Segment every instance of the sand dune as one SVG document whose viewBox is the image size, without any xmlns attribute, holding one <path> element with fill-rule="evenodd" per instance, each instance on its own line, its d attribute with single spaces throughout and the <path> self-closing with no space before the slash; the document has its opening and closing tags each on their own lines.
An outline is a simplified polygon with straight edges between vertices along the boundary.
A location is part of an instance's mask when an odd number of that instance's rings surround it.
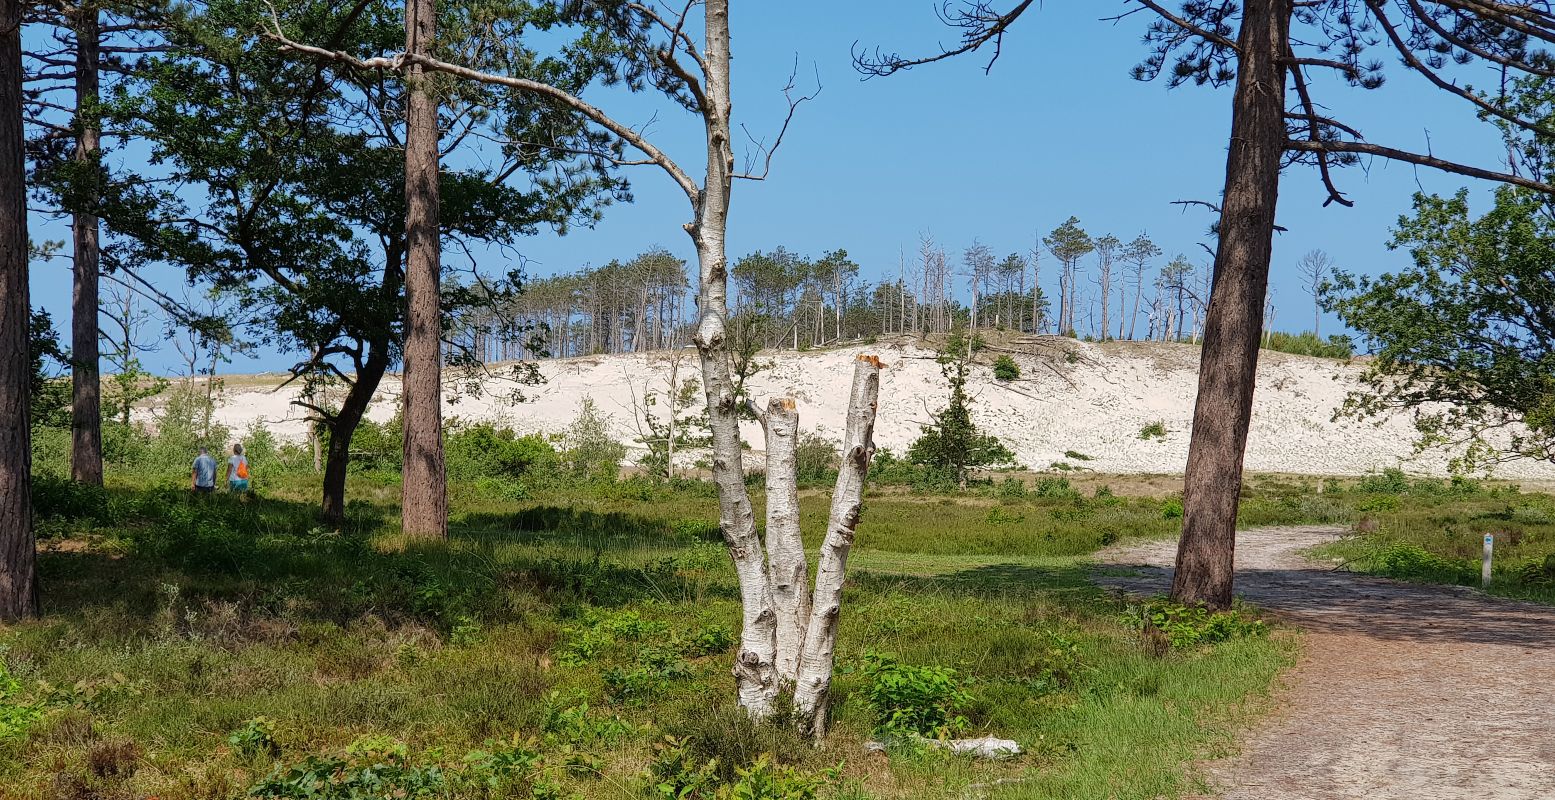
<svg viewBox="0 0 1555 800">
<path fill-rule="evenodd" d="M 975 366 L 969 385 L 976 424 L 1000 436 L 1028 468 L 1045 469 L 1055 462 L 1111 473 L 1176 473 L 1184 469 L 1197 377 L 1197 347 L 1157 343 L 1088 343 L 1041 337 L 1010 340 L 1004 347 L 1022 368 L 1022 378 L 1006 385 L 996 382 L 987 364 Z M 1412 473 L 1445 474 L 1447 457 L 1440 453 L 1414 454 L 1414 431 L 1406 418 L 1380 422 L 1333 422 L 1333 413 L 1357 383 L 1360 365 L 1266 351 L 1261 359 L 1247 468 L 1256 471 L 1314 474 L 1359 474 L 1397 465 Z M 760 358 L 770 366 L 751 379 L 751 395 L 762 405 L 769 396 L 789 393 L 799 401 L 802 428 L 840 435 L 854 356 L 868 351 L 886 361 L 876 439 L 879 446 L 904 452 L 932 411 L 943 405 L 948 393 L 933 352 L 907 340 L 805 353 L 767 353 Z M 612 418 L 612 433 L 630 445 L 638 437 L 633 397 L 648 388 L 663 393 L 671 355 L 659 353 L 577 358 L 542 363 L 543 385 L 525 388 L 526 403 L 510 403 L 511 383 L 497 378 L 483 397 L 456 397 L 452 391 L 444 414 L 464 419 L 501 422 L 524 432 L 557 432 L 564 428 L 587 396 Z M 301 439 L 306 430 L 301 411 L 290 404 L 294 389 L 276 390 L 281 381 L 257 376 L 229 382 L 217 415 L 223 423 L 240 430 L 259 420 L 282 438 Z M 1497 467 L 1497 477 L 1555 480 L 1555 464 L 1524 461 Z M 378 421 L 392 416 L 400 385 L 391 376 L 369 414 Z M 1159 420 L 1169 432 L 1164 439 L 1141 440 L 1140 429 Z M 762 448 L 759 426 L 746 424 L 742 433 L 755 451 Z M 681 363 L 681 375 L 697 376 L 696 354 L 687 350 Z M 1090 461 L 1077 460 L 1066 451 L 1091 456 Z"/>
</svg>

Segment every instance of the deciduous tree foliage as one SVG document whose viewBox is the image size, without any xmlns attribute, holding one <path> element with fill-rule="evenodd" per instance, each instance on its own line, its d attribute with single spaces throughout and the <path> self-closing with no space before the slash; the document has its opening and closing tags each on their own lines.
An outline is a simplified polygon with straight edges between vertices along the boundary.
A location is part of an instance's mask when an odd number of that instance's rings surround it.
<svg viewBox="0 0 1555 800">
<path fill-rule="evenodd" d="M 1318 98 L 1311 73 L 1326 72 L 1353 88 L 1376 89 L 1384 86 L 1384 62 L 1394 61 L 1438 89 L 1464 101 L 1474 113 L 1522 131 L 1538 130 L 1541 122 L 1499 98 L 1476 91 L 1451 73 L 1454 66 L 1484 62 L 1510 79 L 1550 74 L 1549 44 L 1555 43 L 1555 10 L 1541 0 L 1183 0 L 1125 0 L 1119 20 L 1139 11 L 1150 20 L 1143 37 L 1149 53 L 1133 70 L 1134 78 L 1149 80 L 1165 74 L 1171 87 L 1188 82 L 1232 87 L 1232 113 L 1211 295 L 1205 319 L 1199 388 L 1184 487 L 1184 524 L 1172 592 L 1176 601 L 1228 608 L 1232 599 L 1235 526 L 1264 313 L 1281 171 L 1292 162 L 1315 166 L 1330 203 L 1352 204 L 1336 186 L 1333 170 L 1366 154 L 1555 193 L 1546 181 L 1366 141 L 1355 126 L 1334 118 Z M 944 18 L 963 33 L 959 45 L 919 59 L 884 53 L 859 54 L 856 64 L 868 74 L 883 75 L 992 46 L 995 60 L 1010 27 L 1038 4 L 1025 0 L 1007 6 L 986 0 L 973 0 L 947 10 Z"/>
<path fill-rule="evenodd" d="M 1353 416 L 1410 415 L 1420 434 L 1419 446 L 1452 448 L 1457 469 L 1467 470 L 1514 458 L 1555 459 L 1555 274 L 1555 221 L 1550 217 L 1547 199 L 1517 188 L 1504 187 L 1497 191 L 1493 207 L 1480 217 L 1473 216 L 1466 190 L 1452 197 L 1416 196 L 1414 215 L 1402 218 L 1391 245 L 1409 249 L 1414 264 L 1408 269 L 1371 278 L 1339 272 L 1325 289 L 1325 304 L 1361 336 L 1375 356 L 1362 375 L 1368 390 L 1352 393 L 1342 411 Z"/>
</svg>

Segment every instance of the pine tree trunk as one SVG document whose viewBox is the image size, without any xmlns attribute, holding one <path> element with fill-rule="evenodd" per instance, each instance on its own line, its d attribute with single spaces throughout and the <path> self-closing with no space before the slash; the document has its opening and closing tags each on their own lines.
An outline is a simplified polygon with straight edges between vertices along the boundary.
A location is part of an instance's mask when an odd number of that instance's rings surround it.
<svg viewBox="0 0 1555 800">
<path fill-rule="evenodd" d="M 21 4 L 18 0 L 0 0 L 0 622 L 10 622 L 39 615 L 36 575 L 36 555 L 32 517 L 30 441 L 30 323 L 22 111 Z"/>
<path fill-rule="evenodd" d="M 847 417 L 840 468 L 834 491 L 827 532 L 821 548 L 816 573 L 814 594 L 805 636 L 794 700 L 795 715 L 801 729 L 818 739 L 824 735 L 826 727 L 825 705 L 832 678 L 846 564 L 862 509 L 862 496 L 868 469 L 875 450 L 873 439 L 880 385 L 880 360 L 872 356 L 860 356 L 856 363 Z"/>
<path fill-rule="evenodd" d="M 101 395 L 98 315 L 99 295 L 99 222 L 93 214 L 76 211 L 72 221 L 73 249 L 72 334 L 71 343 L 72 393 L 72 480 L 100 486 L 103 481 L 101 432 Z M 89 5 L 76 10 L 76 90 L 78 137 L 73 157 L 79 163 L 94 163 L 99 155 L 100 133 L 96 117 L 99 89 L 98 59 L 99 37 L 98 10 Z"/>
<path fill-rule="evenodd" d="M 407 263 L 405 282 L 406 306 L 403 385 L 404 407 L 404 458 L 402 500 L 403 532 L 414 538 L 445 539 L 447 535 L 447 500 L 441 412 L 441 361 L 439 191 L 439 139 L 437 102 L 424 69 L 413 64 L 405 71 L 409 92 L 406 141 Z M 429 54 L 435 38 L 435 0 L 408 0 L 406 8 L 407 51 L 413 54 Z"/>
<path fill-rule="evenodd" d="M 776 668 L 781 685 L 792 688 L 796 682 L 810 609 L 808 567 L 801 533 L 797 483 L 798 415 L 793 397 L 771 398 L 763 421 L 766 449 L 766 547 L 769 579 L 776 618 Z"/>
<path fill-rule="evenodd" d="M 1291 14 L 1290 0 L 1249 0 L 1244 2 L 1233 116 L 1213 283 L 1202 351 L 1199 387 L 1184 486 L 1184 522 L 1171 595 L 1177 602 L 1228 608 L 1232 601 L 1235 530 L 1246 442 L 1249 428 L 1272 245 L 1284 136 L 1285 69 L 1277 56 L 1286 48 Z"/>
</svg>

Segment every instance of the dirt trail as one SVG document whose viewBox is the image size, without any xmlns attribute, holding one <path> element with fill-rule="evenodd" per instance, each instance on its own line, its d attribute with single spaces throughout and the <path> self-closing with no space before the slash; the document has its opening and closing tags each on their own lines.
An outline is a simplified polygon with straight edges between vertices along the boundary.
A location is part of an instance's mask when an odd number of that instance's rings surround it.
<svg viewBox="0 0 1555 800">
<path fill-rule="evenodd" d="M 1238 756 L 1204 765 L 1208 779 L 1225 800 L 1333 800 L 1354 798 L 1411 800 L 1555 798 L 1555 608 L 1503 600 L 1460 589 L 1414 585 L 1336 571 L 1303 558 L 1298 552 L 1339 536 L 1333 528 L 1287 527 L 1239 532 L 1236 558 L 1238 594 L 1306 630 L 1304 659 L 1287 676 L 1277 712 L 1245 738 Z M 1133 592 L 1163 592 L 1169 584 L 1175 541 L 1125 546 L 1102 554 L 1106 564 L 1141 566 L 1139 577 L 1099 577 L 1099 583 Z"/>
</svg>

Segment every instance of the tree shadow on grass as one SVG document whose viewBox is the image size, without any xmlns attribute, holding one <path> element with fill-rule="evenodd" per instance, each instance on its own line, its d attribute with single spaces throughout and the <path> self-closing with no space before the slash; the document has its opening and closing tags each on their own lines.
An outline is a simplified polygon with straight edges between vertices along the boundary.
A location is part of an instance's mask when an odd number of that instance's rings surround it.
<svg viewBox="0 0 1555 800">
<path fill-rule="evenodd" d="M 43 537 L 39 570 L 46 614 L 70 617 L 98 616 L 143 626 L 166 618 L 172 608 L 234 603 L 246 614 L 342 624 L 372 614 L 391 624 L 408 621 L 447 629 L 467 618 L 496 621 L 513 616 L 523 594 L 557 606 L 616 605 L 640 599 L 709 591 L 665 563 L 626 568 L 609 557 L 629 546 L 640 562 L 642 551 L 632 537 L 642 537 L 646 524 L 615 513 L 586 520 L 594 538 L 567 528 L 582 515 L 552 514 L 556 529 L 531 536 L 588 543 L 561 552 L 524 546 L 523 536 L 506 535 L 492 524 L 454 526 L 449 542 L 389 544 L 375 537 L 392 529 L 393 508 L 354 503 L 339 530 L 321 525 L 312 504 L 258 497 L 196 496 L 175 487 L 60 492 L 40 503 Z M 630 529 L 626 536 L 608 535 L 613 524 Z"/>
<path fill-rule="evenodd" d="M 900 590 L 946 592 L 982 598 L 1043 595 L 1065 602 L 1093 602 L 1103 593 L 1090 581 L 1088 567 L 1081 564 L 1058 566 L 1039 566 L 1015 563 L 995 563 L 929 575 L 911 575 L 864 569 L 857 570 L 850 577 L 850 582 L 861 588 L 881 591 L 893 588 Z"/>
<path fill-rule="evenodd" d="M 1317 566 L 1297 569 L 1237 569 L 1236 588 L 1238 597 L 1308 630 L 1330 633 L 1360 635 L 1380 640 L 1511 646 L 1555 651 L 1555 607 L 1495 597 L 1462 587 L 1411 583 Z M 1134 576 L 1098 575 L 1102 585 L 1134 594 L 1161 594 L 1169 589 L 1173 570 L 1147 564 L 1120 565 L 1135 570 Z"/>
</svg>

